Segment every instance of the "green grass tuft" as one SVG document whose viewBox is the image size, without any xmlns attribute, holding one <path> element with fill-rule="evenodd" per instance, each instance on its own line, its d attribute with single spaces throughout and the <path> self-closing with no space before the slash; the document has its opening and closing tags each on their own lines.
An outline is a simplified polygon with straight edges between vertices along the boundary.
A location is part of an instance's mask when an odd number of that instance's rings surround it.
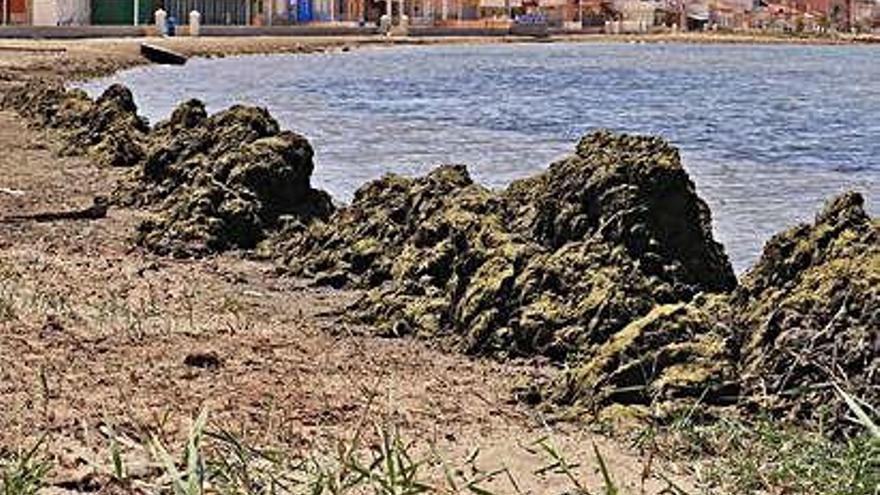
<svg viewBox="0 0 880 495">
<path fill-rule="evenodd" d="M 24 452 L 4 455 L 0 452 L 0 495 L 36 495 L 45 485 L 47 476 L 51 468 L 51 463 L 46 459 L 40 456 L 39 452 L 45 437 L 43 437 L 31 448 Z"/>
</svg>

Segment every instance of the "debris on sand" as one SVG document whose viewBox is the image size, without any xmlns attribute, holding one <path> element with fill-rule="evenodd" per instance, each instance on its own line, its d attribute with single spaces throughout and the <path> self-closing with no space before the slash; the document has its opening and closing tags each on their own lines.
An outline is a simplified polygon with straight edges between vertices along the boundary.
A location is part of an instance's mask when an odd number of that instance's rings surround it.
<svg viewBox="0 0 880 495">
<path fill-rule="evenodd" d="M 372 324 L 382 333 L 450 337 L 455 346 L 472 353 L 508 355 L 545 355 L 557 360 L 606 341 L 609 336 L 658 305 L 686 301 L 698 292 L 731 290 L 737 280 L 721 246 L 712 239 L 709 212 L 680 163 L 677 151 L 660 139 L 599 132 L 583 137 L 574 156 L 552 165 L 545 174 L 515 183 L 499 194 L 473 183 L 463 166 L 444 166 L 419 179 L 389 176 L 361 187 L 350 205 L 310 229 L 273 237 L 268 250 L 278 254 L 294 273 L 314 277 L 319 284 L 370 289 L 355 311 L 361 320 Z"/>
<path fill-rule="evenodd" d="M 109 204 L 108 199 L 103 196 L 98 196 L 93 199 L 92 205 L 79 209 L 56 211 L 43 212 L 18 215 L 12 215 L 0 216 L 0 223 L 49 222 L 76 220 L 98 220 L 106 217 L 108 212 Z"/>
<path fill-rule="evenodd" d="M 187 354 L 184 359 L 184 365 L 189 367 L 203 369 L 216 369 L 222 367 L 222 360 L 216 352 L 212 351 L 207 351 L 203 352 L 195 352 Z"/>
</svg>

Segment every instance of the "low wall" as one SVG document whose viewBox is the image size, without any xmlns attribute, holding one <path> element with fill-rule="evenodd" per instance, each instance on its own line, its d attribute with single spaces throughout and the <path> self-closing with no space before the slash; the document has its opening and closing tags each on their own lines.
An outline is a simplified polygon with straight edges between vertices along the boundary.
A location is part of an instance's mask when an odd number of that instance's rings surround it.
<svg viewBox="0 0 880 495">
<path fill-rule="evenodd" d="M 457 27 L 435 26 L 410 26 L 408 29 L 408 35 L 414 37 L 440 37 L 449 36 L 480 37 L 505 36 L 510 35 L 510 29 L 502 27 Z"/>
<path fill-rule="evenodd" d="M 377 27 L 366 27 L 331 25 L 301 25 L 279 26 L 228 26 L 202 25 L 201 30 L 201 36 L 366 36 L 379 33 Z"/>
<path fill-rule="evenodd" d="M 140 37 L 146 36 L 153 31 L 151 26 L 0 26 L 0 38 L 26 38 L 41 39 L 45 38 L 58 39 L 101 38 Z"/>
</svg>

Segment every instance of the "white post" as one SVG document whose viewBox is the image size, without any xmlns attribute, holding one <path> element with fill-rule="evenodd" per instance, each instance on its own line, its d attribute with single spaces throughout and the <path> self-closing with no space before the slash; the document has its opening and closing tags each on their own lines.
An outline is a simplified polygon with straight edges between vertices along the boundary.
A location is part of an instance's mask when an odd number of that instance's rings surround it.
<svg viewBox="0 0 880 495">
<path fill-rule="evenodd" d="M 330 21 L 333 22 L 337 19 L 335 19 L 336 11 L 336 4 L 335 0 L 329 0 L 330 17 Z"/>
<path fill-rule="evenodd" d="M 441 9 L 441 16 L 444 21 L 448 19 L 448 1 L 450 0 L 442 0 Z"/>
<path fill-rule="evenodd" d="M 390 21 L 392 17 L 392 5 L 393 0 L 386 0 L 386 15 L 388 16 L 389 20 Z"/>
<path fill-rule="evenodd" d="M 200 21 L 201 15 L 198 11 L 194 10 L 189 13 L 189 35 L 195 37 L 200 36 Z"/>
<path fill-rule="evenodd" d="M 161 36 L 167 34 L 166 27 L 167 13 L 162 9 L 160 9 L 155 12 L 154 16 L 157 33 Z"/>
<path fill-rule="evenodd" d="M 3 11 L 2 14 L 2 22 L 4 26 L 8 24 L 8 0 L 2 0 Z"/>
<path fill-rule="evenodd" d="M 133 11 L 134 9 L 133 18 L 133 25 L 138 27 L 139 23 L 139 0 L 134 0 L 134 4 Z"/>
<path fill-rule="evenodd" d="M 404 7 L 404 0 L 399 0 L 399 13 L 398 24 L 401 25 L 404 17 L 405 16 Z"/>
</svg>

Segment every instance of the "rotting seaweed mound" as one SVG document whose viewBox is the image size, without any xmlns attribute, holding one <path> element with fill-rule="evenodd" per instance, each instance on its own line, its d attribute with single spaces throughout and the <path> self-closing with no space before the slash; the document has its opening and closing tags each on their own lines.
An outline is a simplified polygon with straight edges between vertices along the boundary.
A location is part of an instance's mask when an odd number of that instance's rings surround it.
<svg viewBox="0 0 880 495">
<path fill-rule="evenodd" d="M 880 405 L 880 220 L 872 220 L 863 209 L 864 198 L 856 193 L 846 193 L 831 200 L 811 225 L 800 225 L 774 237 L 766 245 L 761 259 L 746 275 L 731 301 L 739 324 L 748 331 L 742 356 L 742 379 L 745 394 L 754 408 L 792 419 L 821 421 L 830 419 L 838 422 L 848 412 L 835 393 L 834 384 L 872 405 Z"/>
<path fill-rule="evenodd" d="M 835 392 L 835 385 L 870 404 L 880 403 L 880 222 L 869 218 L 863 208 L 863 198 L 855 193 L 847 193 L 831 200 L 812 225 L 801 225 L 770 239 L 759 262 L 744 276 L 740 286 L 730 295 L 699 296 L 689 303 L 655 307 L 648 316 L 635 320 L 582 360 L 555 393 L 562 402 L 578 404 L 602 416 L 605 409 L 620 412 L 619 405 L 629 406 L 632 415 L 668 418 L 699 405 L 710 406 L 738 403 L 745 409 L 791 420 L 823 423 L 828 430 L 840 430 L 846 427 L 847 409 Z"/>
<path fill-rule="evenodd" d="M 880 403 L 880 221 L 867 217 L 859 194 L 848 193 L 833 199 L 811 225 L 802 225 L 774 237 L 739 286 L 721 245 L 712 238 L 710 213 L 680 163 L 679 153 L 662 139 L 600 132 L 584 136 L 573 155 L 550 166 L 544 174 L 518 181 L 499 193 L 473 183 L 464 166 L 447 164 L 418 179 L 391 175 L 362 186 L 351 205 L 335 211 L 329 195 L 310 186 L 314 152 L 305 137 L 282 130 L 265 109 L 237 106 L 210 116 L 197 99 L 182 103 L 168 120 L 150 128 L 138 114 L 130 90 L 112 85 L 98 100 L 56 84 L 36 82 L 4 92 L 0 107 L 16 110 L 36 125 L 60 130 L 67 153 L 89 155 L 100 165 L 132 167 L 128 179 L 115 194 L 116 203 L 142 207 L 154 215 L 140 225 L 136 241 L 151 251 L 176 256 L 201 256 L 229 249 L 260 247 L 260 253 L 278 259 L 291 273 L 312 278 L 317 285 L 366 289 L 349 314 L 384 335 L 418 334 L 470 353 L 503 356 L 545 356 L 571 365 L 563 380 L 540 394 L 598 415 L 670 418 L 682 412 L 705 414 L 732 405 L 801 421 L 828 421 L 835 430 L 843 425 L 845 412 L 834 392 L 837 385 L 870 404 Z"/>
<path fill-rule="evenodd" d="M 283 223 L 309 222 L 316 218 L 326 219 L 334 209 L 329 195 L 310 186 L 310 179 L 313 169 L 313 151 L 307 140 L 299 134 L 280 130 L 276 121 L 262 108 L 239 106 L 208 116 L 203 104 L 195 99 L 179 105 L 168 121 L 158 124 L 151 136 L 150 145 L 142 165 L 135 173 L 135 180 L 116 196 L 122 202 L 144 206 L 159 205 L 155 216 L 141 224 L 137 239 L 140 244 L 155 252 L 179 257 L 200 256 L 235 248 L 252 248 L 272 229 Z"/>
<path fill-rule="evenodd" d="M 0 98 L 0 107 L 15 110 L 37 127 L 58 129 L 64 142 L 61 154 L 89 156 L 98 165 L 129 167 L 133 169 L 130 181 L 123 183 L 113 196 L 117 204 L 134 205 L 151 210 L 155 214 L 140 225 L 136 238 L 138 243 L 157 253 L 178 256 L 200 256 L 236 248 L 252 248 L 271 230 L 281 225 L 310 223 L 314 219 L 326 219 L 334 209 L 330 196 L 309 186 L 313 167 L 313 150 L 305 138 L 292 132 L 280 130 L 278 123 L 263 108 L 235 106 L 209 117 L 202 102 L 190 100 L 176 108 L 169 120 L 151 129 L 145 119 L 139 116 L 132 94 L 128 88 L 115 83 L 94 101 L 81 89 L 68 90 L 56 82 L 36 81 L 29 84 L 11 88 Z"/>
<path fill-rule="evenodd" d="M 149 131 L 149 124 L 137 114 L 137 109 L 129 88 L 116 84 L 112 85 L 97 99 L 93 100 L 81 89 L 68 90 L 56 83 L 34 82 L 24 86 L 13 88 L 6 92 L 0 100 L 0 108 L 14 109 L 38 126 L 58 129 L 62 134 L 64 145 L 61 153 L 69 155 L 89 155 L 98 165 L 126 167 L 136 165 L 144 156 L 144 142 Z"/>
<path fill-rule="evenodd" d="M 368 288 L 367 294 L 354 310 L 360 320 L 374 325 L 381 333 L 449 337 L 452 344 L 470 353 L 513 355 L 544 355 L 558 360 L 605 342 L 609 336 L 658 305 L 687 301 L 697 292 L 731 290 L 737 281 L 721 246 L 712 239 L 709 212 L 680 163 L 677 151 L 660 139 L 599 132 L 583 137 L 574 156 L 556 163 L 543 175 L 515 183 L 499 194 L 473 183 L 463 166 L 444 166 L 419 179 L 389 176 L 361 187 L 350 206 L 339 210 L 328 222 L 274 237 L 265 250 L 277 254 L 294 273 L 314 277 L 319 284 Z"/>
</svg>

